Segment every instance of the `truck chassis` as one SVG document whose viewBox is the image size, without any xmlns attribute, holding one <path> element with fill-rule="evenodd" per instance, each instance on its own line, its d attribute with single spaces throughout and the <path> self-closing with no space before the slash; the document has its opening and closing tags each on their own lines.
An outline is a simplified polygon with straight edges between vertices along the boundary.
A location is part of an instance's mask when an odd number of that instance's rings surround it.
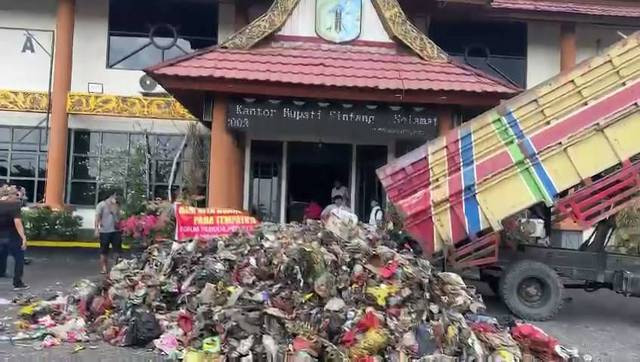
<svg viewBox="0 0 640 362">
<path fill-rule="evenodd" d="M 613 221 L 607 219 L 599 222 L 590 238 L 577 250 L 548 247 L 519 243 L 515 246 L 505 243 L 500 247 L 498 260 L 494 264 L 480 269 L 480 276 L 505 303 L 510 310 L 519 317 L 530 320 L 547 320 L 552 318 L 560 309 L 564 300 L 563 292 L 564 288 L 581 289 L 590 292 L 600 289 L 608 289 L 625 296 L 640 296 L 640 256 L 612 253 L 605 250 L 615 228 Z"/>
</svg>

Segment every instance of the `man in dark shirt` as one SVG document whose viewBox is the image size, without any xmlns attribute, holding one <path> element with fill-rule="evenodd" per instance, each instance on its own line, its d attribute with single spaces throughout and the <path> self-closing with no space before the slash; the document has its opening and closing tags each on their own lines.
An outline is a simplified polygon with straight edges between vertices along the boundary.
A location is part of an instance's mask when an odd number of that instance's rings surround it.
<svg viewBox="0 0 640 362">
<path fill-rule="evenodd" d="M 24 252 L 27 246 L 27 241 L 22 222 L 20 208 L 21 204 L 16 195 L 12 195 L 5 190 L 5 192 L 0 192 L 0 278 L 6 275 L 7 258 L 10 253 L 14 259 L 14 268 L 13 285 L 15 290 L 20 290 L 29 288 L 22 281 L 23 270 L 24 266 Z"/>
</svg>

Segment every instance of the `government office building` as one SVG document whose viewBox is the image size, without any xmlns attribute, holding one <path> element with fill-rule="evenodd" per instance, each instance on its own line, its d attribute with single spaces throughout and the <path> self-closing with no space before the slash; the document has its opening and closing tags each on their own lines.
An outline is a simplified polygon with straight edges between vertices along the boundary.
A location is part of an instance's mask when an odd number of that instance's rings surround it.
<svg viewBox="0 0 640 362">
<path fill-rule="evenodd" d="M 572 7 L 557 6 L 560 1 L 546 0 L 540 7 L 529 8 L 520 0 L 467 1 L 323 0 L 226 1 L 200 0 L 0 0 L 0 41 L 3 51 L 0 73 L 0 182 L 24 186 L 30 202 L 44 202 L 56 208 L 69 203 L 92 226 L 94 205 L 110 191 L 101 182 L 110 174 L 109 149 L 130 150 L 145 138 L 152 153 L 150 185 L 153 197 L 167 197 L 171 165 L 189 124 L 196 124 L 207 139 L 208 159 L 200 160 L 208 175 L 202 187 L 209 205 L 245 209 L 267 221 L 299 220 L 303 207 L 311 201 L 327 204 L 334 179 L 349 187 L 352 206 L 362 219 L 368 215 L 370 200 L 385 200 L 374 171 L 381 165 L 439 135 L 445 135 L 455 126 L 597 53 L 636 28 L 640 15 L 640 5 L 630 1 L 600 1 L 599 12 L 577 0 Z M 174 191 L 180 190 L 186 160 L 180 160 Z M 123 166 L 129 161 L 126 152 L 119 152 Z"/>
</svg>

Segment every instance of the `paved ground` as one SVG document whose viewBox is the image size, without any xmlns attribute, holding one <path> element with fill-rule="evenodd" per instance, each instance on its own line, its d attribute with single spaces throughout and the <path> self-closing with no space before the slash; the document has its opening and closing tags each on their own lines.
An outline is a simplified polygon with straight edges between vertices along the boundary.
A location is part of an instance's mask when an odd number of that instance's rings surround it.
<svg viewBox="0 0 640 362">
<path fill-rule="evenodd" d="M 581 290 L 567 290 L 565 294 L 571 298 L 553 321 L 537 322 L 535 324 L 554 336 L 567 346 L 577 347 L 581 351 L 592 355 L 594 361 L 610 362 L 635 361 L 640 361 L 640 300 L 636 298 L 626 298 L 609 291 L 603 290 L 592 293 L 587 293 Z M 496 316 L 510 314 L 505 306 L 484 286 L 479 286 L 479 290 L 483 293 L 489 314 Z"/>
<path fill-rule="evenodd" d="M 592 354 L 595 361 L 612 362 L 640 361 L 640 299 L 628 299 L 606 291 L 587 293 L 580 291 L 567 291 L 573 300 L 567 304 L 554 321 L 537 324 L 545 330 L 560 339 L 562 343 Z M 28 253 L 34 262 L 25 268 L 25 282 L 33 286 L 29 292 L 37 294 L 47 291 L 62 291 L 69 288 L 76 280 L 83 278 L 97 278 L 97 258 L 94 250 L 31 249 Z M 158 354 L 149 351 L 112 347 L 99 342 L 86 344 L 86 349 L 75 354 L 71 353 L 74 346 L 66 346 L 40 351 L 35 350 L 33 344 L 29 341 L 12 346 L 7 342 L 0 341 L 0 361 L 148 361 L 163 360 Z M 484 295 L 491 315 L 501 316 L 509 313 L 485 286 L 479 284 L 479 289 Z M 16 295 L 11 289 L 11 279 L 0 279 L 0 298 L 10 299 Z M 0 304 L 0 318 L 11 318 L 15 316 L 15 307 Z"/>
<path fill-rule="evenodd" d="M 24 282 L 32 287 L 26 293 L 37 295 L 44 293 L 68 290 L 78 278 L 99 279 L 97 250 L 81 250 L 33 248 L 27 251 L 27 256 L 33 260 L 32 264 L 25 266 Z M 0 341 L 0 362 L 19 361 L 65 361 L 95 361 L 104 362 L 129 361 L 133 362 L 154 361 L 164 360 L 159 354 L 141 349 L 122 348 L 114 347 L 102 342 L 89 343 L 83 344 L 86 349 L 73 354 L 74 345 L 66 345 L 43 350 L 35 350 L 33 341 L 16 341 L 13 347 L 8 341 Z M 11 278 L 0 279 L 0 298 L 11 299 L 17 295 L 12 289 Z M 13 321 L 7 318 L 16 318 L 16 307 L 4 305 L 0 305 L 0 317 L 5 323 L 9 324 Z M 10 259 L 9 274 L 12 274 L 12 265 Z"/>
</svg>

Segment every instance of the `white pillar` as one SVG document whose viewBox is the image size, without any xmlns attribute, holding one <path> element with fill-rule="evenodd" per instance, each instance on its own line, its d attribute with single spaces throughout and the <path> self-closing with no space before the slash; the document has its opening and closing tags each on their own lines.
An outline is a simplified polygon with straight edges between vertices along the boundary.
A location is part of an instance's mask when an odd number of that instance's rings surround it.
<svg viewBox="0 0 640 362">
<path fill-rule="evenodd" d="M 250 210 L 250 202 L 249 197 L 251 170 L 251 145 L 252 139 L 248 136 L 247 136 L 244 153 L 245 154 L 244 161 L 244 174 L 243 197 L 243 206 L 244 210 Z"/>
<path fill-rule="evenodd" d="M 357 166 L 357 144 L 352 144 L 351 164 L 350 187 L 350 206 L 353 212 L 356 212 L 355 208 L 356 188 Z"/>
<path fill-rule="evenodd" d="M 235 2 L 228 0 L 219 1 L 218 16 L 218 44 L 222 43 L 230 36 L 235 32 L 235 19 L 236 15 L 235 10 Z"/>
<path fill-rule="evenodd" d="M 282 161 L 282 175 L 281 186 L 280 209 L 280 222 L 285 224 L 286 220 L 287 193 L 288 181 L 288 142 L 284 140 L 283 144 Z"/>
</svg>

